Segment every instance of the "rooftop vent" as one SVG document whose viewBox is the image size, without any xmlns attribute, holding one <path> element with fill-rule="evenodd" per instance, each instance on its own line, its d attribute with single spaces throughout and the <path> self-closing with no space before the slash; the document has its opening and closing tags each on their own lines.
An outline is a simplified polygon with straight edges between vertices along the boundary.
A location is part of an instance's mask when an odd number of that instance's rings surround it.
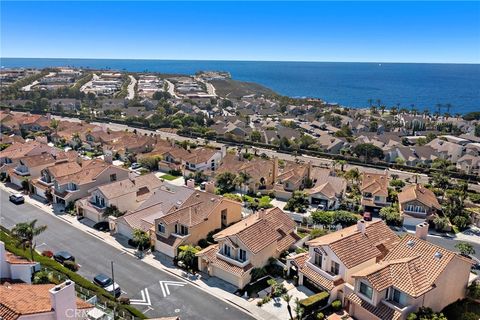
<svg viewBox="0 0 480 320">
<path fill-rule="evenodd" d="M 412 248 L 415 244 L 416 243 L 412 240 L 408 240 L 410 241 L 406 241 L 408 242 L 406 243 L 408 247 Z"/>
<path fill-rule="evenodd" d="M 444 256 L 443 255 L 442 253 L 437 251 L 434 255 L 434 256 L 436 259 L 440 259 Z"/>
<path fill-rule="evenodd" d="M 176 203 L 177 205 L 181 205 L 182 203 L 179 199 Z"/>
</svg>

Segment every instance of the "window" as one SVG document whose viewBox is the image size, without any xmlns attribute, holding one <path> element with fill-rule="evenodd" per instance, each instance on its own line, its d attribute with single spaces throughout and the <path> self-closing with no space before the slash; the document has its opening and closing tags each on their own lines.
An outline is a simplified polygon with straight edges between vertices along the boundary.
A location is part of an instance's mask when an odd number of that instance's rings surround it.
<svg viewBox="0 0 480 320">
<path fill-rule="evenodd" d="M 159 223 L 158 226 L 158 231 L 161 233 L 165 233 L 165 227 L 163 223 Z"/>
<path fill-rule="evenodd" d="M 314 255 L 314 264 L 321 268 L 322 268 L 323 256 L 321 253 L 315 252 Z"/>
<path fill-rule="evenodd" d="M 332 260 L 331 269 L 331 273 L 336 274 L 334 275 L 338 275 L 339 274 L 339 270 L 340 266 L 337 262 L 333 261 Z"/>
<path fill-rule="evenodd" d="M 239 249 L 238 256 L 239 261 L 244 262 L 247 260 L 246 257 L 246 251 L 242 249 Z"/>
<path fill-rule="evenodd" d="M 111 174 L 110 177 L 110 181 L 112 181 L 112 182 L 117 180 L 117 175 L 115 174 Z"/>
<path fill-rule="evenodd" d="M 410 204 L 408 206 L 407 204 L 406 211 L 413 212 L 414 210 L 414 206 Z"/>
<path fill-rule="evenodd" d="M 175 233 L 179 234 L 180 235 L 188 235 L 188 227 L 187 227 L 183 225 L 177 225 L 179 224 L 175 225 Z"/>
<path fill-rule="evenodd" d="M 225 209 L 221 211 L 221 217 L 222 221 L 226 221 L 227 219 L 227 209 Z"/>
<path fill-rule="evenodd" d="M 224 255 L 228 257 L 230 257 L 230 255 L 231 251 L 229 246 L 225 244 L 223 250 Z"/>
<path fill-rule="evenodd" d="M 406 295 L 402 292 L 396 289 L 392 289 L 392 291 L 391 300 L 398 304 L 402 306 L 405 306 L 407 303 L 407 299 Z"/>
<path fill-rule="evenodd" d="M 359 290 L 361 294 L 370 299 L 372 299 L 373 293 L 373 289 L 369 286 L 363 282 L 360 282 L 360 290 Z"/>
<path fill-rule="evenodd" d="M 380 201 L 381 200 L 380 196 L 375 196 L 374 199 L 374 201 Z"/>
</svg>

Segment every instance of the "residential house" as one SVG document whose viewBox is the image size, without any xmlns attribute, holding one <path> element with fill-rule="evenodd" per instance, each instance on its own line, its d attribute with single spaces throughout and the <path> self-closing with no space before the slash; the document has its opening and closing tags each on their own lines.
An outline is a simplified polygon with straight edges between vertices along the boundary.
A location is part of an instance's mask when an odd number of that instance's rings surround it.
<svg viewBox="0 0 480 320">
<path fill-rule="evenodd" d="M 0 152 L 0 165 L 7 164 L 13 164 L 17 163 L 19 159 L 24 158 L 28 156 L 39 155 L 45 153 L 55 154 L 55 149 L 45 144 L 39 142 L 33 141 L 22 143 L 15 143 L 11 145 L 5 149 Z"/>
<path fill-rule="evenodd" d="M 437 198 L 433 192 L 420 184 L 407 185 L 398 195 L 399 207 L 401 213 L 405 215 L 413 216 L 418 218 L 433 219 L 437 212 L 441 210 L 442 207 L 439 203 Z"/>
<path fill-rule="evenodd" d="M 382 220 L 370 222 L 359 220 L 356 225 L 310 240 L 306 243 L 309 247 L 308 253 L 303 253 L 287 258 L 287 266 L 290 272 L 297 272 L 300 285 L 304 285 L 315 291 L 326 291 L 330 293 L 329 301 L 343 299 L 344 287 L 346 283 L 354 284 L 353 275 L 360 270 L 373 265 L 387 254 L 400 239 Z"/>
<path fill-rule="evenodd" d="M 466 151 L 466 146 L 452 142 L 447 141 L 437 138 L 425 145 L 432 147 L 435 150 L 439 157 L 443 159 L 448 160 L 453 163 L 456 163 L 458 159 L 459 159 L 464 155 Z"/>
<path fill-rule="evenodd" d="M 389 162 L 395 163 L 399 159 L 407 165 L 410 166 L 417 166 L 420 164 L 424 164 L 428 166 L 436 159 L 438 158 L 437 151 L 431 147 L 426 145 L 424 146 L 417 146 L 413 147 L 399 146 L 393 147 L 386 152 L 385 160 Z"/>
<path fill-rule="evenodd" d="M 241 213 L 241 203 L 205 192 L 195 192 L 182 203 L 178 203 L 168 212 L 164 215 L 155 219 L 154 225 L 151 229 L 152 235 L 156 250 L 171 257 L 175 257 L 179 246 L 188 244 L 191 245 L 197 245 L 200 240 L 206 238 L 209 232 L 225 227 L 240 220 L 242 216 Z"/>
<path fill-rule="evenodd" d="M 223 152 L 220 150 L 210 148 L 206 148 L 202 147 L 189 150 L 189 155 L 184 155 L 182 160 L 184 164 L 186 170 L 199 172 L 207 170 L 213 171 L 217 170 L 220 165 L 221 161 L 223 157 Z"/>
<path fill-rule="evenodd" d="M 80 109 L 81 103 L 81 101 L 77 99 L 69 99 L 63 98 L 61 99 L 51 99 L 50 103 L 52 110 L 60 112 L 64 111 L 69 112 L 74 112 Z"/>
<path fill-rule="evenodd" d="M 89 319 L 89 311 L 93 309 L 93 305 L 76 297 L 75 284 L 72 280 L 68 280 L 58 285 L 50 284 L 40 284 L 36 285 L 26 284 L 15 284 L 5 283 L 0 286 L 0 318 L 6 320 L 56 320 L 79 319 Z"/>
<path fill-rule="evenodd" d="M 44 198 L 46 198 L 45 191 L 51 187 L 54 189 L 52 191 L 54 203 L 61 206 L 65 206 L 88 195 L 88 191 L 94 187 L 119 180 L 123 180 L 129 178 L 129 170 L 114 166 L 100 159 L 85 160 L 84 161 L 63 163 L 48 167 L 42 171 L 42 176 L 33 183 L 36 194 Z"/>
<path fill-rule="evenodd" d="M 346 143 L 342 140 L 333 136 L 334 135 L 322 135 L 317 138 L 316 144 L 317 143 L 320 147 L 320 148 L 326 152 L 334 154 L 339 154 L 341 149 L 345 147 Z"/>
<path fill-rule="evenodd" d="M 276 207 L 268 210 L 263 209 L 241 221 L 236 223 L 214 235 L 214 239 L 219 243 L 210 246 L 197 253 L 199 270 L 208 274 L 208 275 L 217 277 L 230 283 L 241 289 L 251 281 L 251 271 L 255 268 L 261 268 L 268 264 L 270 258 L 278 258 L 282 252 L 290 248 L 293 244 L 299 240 L 299 236 L 295 232 L 296 224 L 289 216 L 280 209 Z"/>
<path fill-rule="evenodd" d="M 313 167 L 312 169 L 310 178 L 313 184 L 312 188 L 306 189 L 310 204 L 318 207 L 324 210 L 337 210 L 345 194 L 347 186 L 347 181 L 342 177 L 336 176 L 335 172 L 331 170 L 317 167 Z"/>
<path fill-rule="evenodd" d="M 162 182 L 153 174 L 142 175 L 137 177 L 133 177 L 97 186 L 87 191 L 90 195 L 81 199 L 76 202 L 76 208 L 78 216 L 87 218 L 95 222 L 106 221 L 105 212 L 106 208 L 111 207 L 115 207 L 121 212 L 130 212 L 136 209 L 148 198 L 152 195 L 154 191 L 162 185 Z"/>
<path fill-rule="evenodd" d="M 54 165 L 57 161 L 55 157 L 49 153 L 41 153 L 43 154 L 29 156 L 22 158 L 18 160 L 16 165 L 12 166 L 8 169 L 7 168 L 7 173 L 10 178 L 10 182 L 21 188 L 23 187 L 22 182 L 26 180 L 26 181 L 40 177 L 41 173 L 41 170 L 49 166 Z"/>
<path fill-rule="evenodd" d="M 33 273 L 40 270 L 40 264 L 34 261 L 30 261 L 24 258 L 17 256 L 10 252 L 6 251 L 4 242 L 0 241 L 0 279 L 5 280 L 21 281 L 30 284 L 32 281 Z M 0 314 L 1 317 L 1 311 Z"/>
<path fill-rule="evenodd" d="M 461 170 L 467 174 L 480 175 L 480 156 L 478 155 L 466 154 L 465 155 L 458 159 L 456 164 L 456 168 L 460 170 Z"/>
<path fill-rule="evenodd" d="M 448 305 L 465 297 L 468 284 L 472 261 L 458 254 L 431 243 L 425 240 L 428 233 L 428 223 L 423 223 L 417 227 L 416 235 L 406 234 L 396 246 L 379 262 L 360 270 L 353 275 L 354 284 L 345 286 L 345 305 L 350 315 L 356 319 L 393 320 L 405 320 L 409 313 L 417 311 L 421 307 L 429 307 L 435 312 L 439 312 Z"/>
<path fill-rule="evenodd" d="M 113 219 L 112 226 L 113 231 L 128 238 L 132 238 L 133 230 L 136 229 L 141 229 L 148 232 L 154 225 L 156 219 L 164 215 L 173 210 L 186 201 L 195 191 L 193 188 L 189 188 L 185 186 L 176 186 L 164 181 L 161 186 L 153 191 L 147 199 L 134 210 L 122 216 L 117 219 Z"/>
<path fill-rule="evenodd" d="M 388 195 L 388 187 L 389 181 L 388 174 L 385 170 L 385 173 L 374 173 L 364 172 L 362 176 L 362 183 L 360 189 L 362 195 L 361 204 L 366 211 L 378 211 L 382 207 L 388 205 L 387 199 Z"/>
</svg>

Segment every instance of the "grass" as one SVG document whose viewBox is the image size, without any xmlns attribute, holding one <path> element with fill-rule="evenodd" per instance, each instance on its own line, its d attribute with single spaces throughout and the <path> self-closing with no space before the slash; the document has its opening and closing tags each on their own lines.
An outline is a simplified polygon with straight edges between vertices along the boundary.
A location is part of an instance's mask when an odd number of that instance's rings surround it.
<svg viewBox="0 0 480 320">
<path fill-rule="evenodd" d="M 273 200 L 268 196 L 263 196 L 260 198 L 256 198 L 251 196 L 245 195 L 244 194 L 243 199 L 244 201 L 250 203 L 250 204 L 255 203 L 257 203 L 260 209 L 261 208 L 270 208 L 273 206 L 269 203 Z"/>
<path fill-rule="evenodd" d="M 180 177 L 179 176 L 175 176 L 170 174 L 165 174 L 161 176 L 160 177 L 160 178 L 166 180 L 171 181 L 176 179 Z"/>
<path fill-rule="evenodd" d="M 40 263 L 42 267 L 56 272 L 75 282 L 75 284 L 96 294 L 99 299 L 104 300 L 111 306 L 117 305 L 117 309 L 123 309 L 137 318 L 146 319 L 146 317 L 143 313 L 131 306 L 127 305 L 121 305 L 115 302 L 115 298 L 103 289 L 93 284 L 93 283 L 74 272 L 68 269 L 53 259 L 43 256 L 34 250 L 34 260 Z M 18 256 L 30 259 L 30 253 L 29 249 L 25 250 L 16 246 L 15 241 L 6 231 L 2 230 L 0 233 L 0 241 L 3 241 L 7 250 Z"/>
</svg>

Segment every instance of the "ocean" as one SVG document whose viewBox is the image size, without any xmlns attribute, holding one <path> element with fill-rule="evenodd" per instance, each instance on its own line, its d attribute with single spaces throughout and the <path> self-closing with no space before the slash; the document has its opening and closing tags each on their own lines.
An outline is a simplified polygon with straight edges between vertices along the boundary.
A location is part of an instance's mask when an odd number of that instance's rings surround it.
<svg viewBox="0 0 480 320">
<path fill-rule="evenodd" d="M 190 74 L 203 70 L 229 71 L 235 80 L 255 82 L 270 88 L 279 94 L 295 97 L 316 97 L 332 103 L 336 102 L 344 106 L 359 108 L 368 106 L 368 100 L 373 98 L 374 104 L 379 98 L 382 104 L 410 108 L 412 104 L 420 112 L 426 109 L 437 111 L 436 104 L 451 105 L 450 114 L 480 111 L 480 64 L 426 64 L 404 63 L 354 63 L 320 62 L 271 62 L 239 61 L 203 61 L 157 60 L 105 59 L 50 59 L 28 58 L 0 58 L 1 67 L 42 67 L 68 66 L 141 72 L 145 71 L 167 73 Z M 446 106 L 440 110 L 446 112 Z"/>
</svg>

